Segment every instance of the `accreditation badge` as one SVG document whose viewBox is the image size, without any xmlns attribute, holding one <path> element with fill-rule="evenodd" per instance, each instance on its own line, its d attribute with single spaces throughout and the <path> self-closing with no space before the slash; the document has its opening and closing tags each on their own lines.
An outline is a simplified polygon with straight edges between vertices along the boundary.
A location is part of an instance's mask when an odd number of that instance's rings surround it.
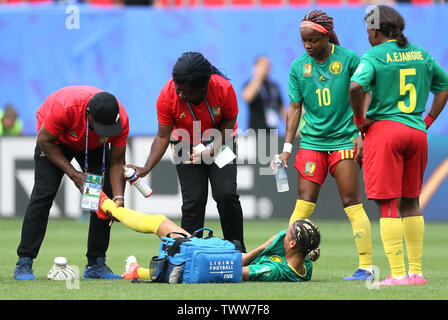
<svg viewBox="0 0 448 320">
<path fill-rule="evenodd" d="M 81 209 L 87 211 L 97 211 L 99 207 L 100 192 L 103 186 L 103 176 L 87 173 L 87 177 L 84 186 L 82 198 L 81 203 Z"/>
</svg>

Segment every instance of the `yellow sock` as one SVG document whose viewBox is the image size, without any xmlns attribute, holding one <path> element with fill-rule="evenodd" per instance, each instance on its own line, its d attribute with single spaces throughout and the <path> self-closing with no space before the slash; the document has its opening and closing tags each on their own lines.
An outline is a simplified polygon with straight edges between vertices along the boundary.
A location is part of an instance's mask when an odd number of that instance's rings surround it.
<svg viewBox="0 0 448 320">
<path fill-rule="evenodd" d="M 290 225 L 296 221 L 299 220 L 305 219 L 309 219 L 314 211 L 315 207 L 315 203 L 302 200 L 298 199 L 296 203 L 294 211 L 291 216 L 289 223 L 289 225 Z"/>
<path fill-rule="evenodd" d="M 165 216 L 161 215 L 153 215 L 147 214 L 126 208 L 122 207 L 117 207 L 115 203 L 112 200 L 108 199 L 103 202 L 102 207 L 102 211 L 109 211 L 112 215 L 115 218 L 128 227 L 138 232 L 156 234 L 157 231 L 160 225 L 166 218 Z"/>
<path fill-rule="evenodd" d="M 403 224 L 401 218 L 380 218 L 380 231 L 383 244 L 386 255 L 389 261 L 392 277 L 400 277 L 406 275 L 406 272 L 404 263 L 403 240 Z"/>
<path fill-rule="evenodd" d="M 137 269 L 137 273 L 140 279 L 150 279 L 150 270 L 147 268 L 140 267 Z"/>
<path fill-rule="evenodd" d="M 403 218 L 403 225 L 404 235 L 406 243 L 409 265 L 409 272 L 415 274 L 422 274 L 422 257 L 423 247 L 424 225 L 424 220 L 423 216 L 411 216 Z"/>
<path fill-rule="evenodd" d="M 368 269 L 371 267 L 372 261 L 371 228 L 369 219 L 363 208 L 363 204 L 357 204 L 344 209 L 351 223 L 353 232 L 353 237 L 358 251 L 359 257 L 359 268 Z"/>
</svg>

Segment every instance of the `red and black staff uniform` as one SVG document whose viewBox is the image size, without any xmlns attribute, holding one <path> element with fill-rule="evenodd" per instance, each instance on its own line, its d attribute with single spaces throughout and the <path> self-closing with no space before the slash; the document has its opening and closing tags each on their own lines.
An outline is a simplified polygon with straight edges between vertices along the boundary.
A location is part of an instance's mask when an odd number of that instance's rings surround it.
<svg viewBox="0 0 448 320">
<path fill-rule="evenodd" d="M 87 168 L 88 172 L 99 175 L 104 174 L 104 181 L 103 190 L 109 197 L 122 196 L 124 191 L 124 183 L 116 172 L 114 176 L 115 181 L 111 184 L 110 170 L 111 166 L 111 153 L 124 162 L 124 155 L 129 129 L 129 125 L 127 113 L 119 101 L 109 94 L 105 93 L 113 102 L 113 108 L 112 112 L 102 104 L 103 91 L 97 88 L 89 86 L 69 86 L 52 93 L 39 108 L 37 112 L 37 131 L 44 131 L 57 138 L 53 141 L 60 149 L 68 162 L 75 158 L 81 168 Z M 38 142 L 35 148 L 34 160 L 35 164 L 35 183 L 23 222 L 21 240 L 17 250 L 19 258 L 27 257 L 31 259 L 36 258 L 44 238 L 48 221 L 49 212 L 65 172 L 52 161 L 48 157 L 41 149 Z M 99 220 L 96 214 L 91 214 L 87 248 L 88 265 L 95 265 L 97 257 L 104 257 L 108 248 L 110 236 L 110 227 L 107 221 Z M 105 123 L 113 123 L 114 129 L 109 136 L 100 136 L 97 132 Z M 90 102 L 95 95 L 96 102 L 95 109 Z M 88 115 L 89 111 L 93 117 L 89 126 Z M 115 191 L 111 186 L 115 184 Z"/>
<path fill-rule="evenodd" d="M 181 227 L 191 233 L 204 226 L 205 212 L 208 194 L 208 182 L 210 182 L 213 197 L 217 204 L 224 238 L 231 241 L 238 241 L 244 251 L 243 232 L 243 214 L 237 191 L 237 166 L 235 160 L 220 169 L 216 164 L 186 164 L 182 162 L 175 164 L 180 182 L 183 202 Z M 199 105 L 182 101 L 175 90 L 175 85 L 172 79 L 167 82 L 161 91 L 157 103 L 157 117 L 160 125 L 173 126 L 173 131 L 171 137 L 176 142 L 189 144 L 190 152 L 192 151 L 192 146 L 208 140 L 210 136 L 205 131 L 219 128 L 223 119 L 235 119 L 238 114 L 238 107 L 236 95 L 234 89 L 229 81 L 219 74 L 212 74 L 204 93 L 204 98 Z M 236 153 L 236 138 L 237 122 L 234 123 L 232 143 L 229 147 Z M 188 131 L 189 141 L 185 135 L 180 134 L 181 129 Z M 176 156 L 185 157 L 185 154 L 176 154 Z M 173 148 L 178 150 L 183 148 Z"/>
</svg>

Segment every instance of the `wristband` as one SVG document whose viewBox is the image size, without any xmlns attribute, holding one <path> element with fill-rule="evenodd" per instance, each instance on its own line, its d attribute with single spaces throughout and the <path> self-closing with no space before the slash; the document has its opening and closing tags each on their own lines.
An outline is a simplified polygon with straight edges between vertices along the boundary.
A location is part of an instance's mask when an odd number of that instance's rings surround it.
<svg viewBox="0 0 448 320">
<path fill-rule="evenodd" d="M 353 119 L 354 117 L 354 121 L 357 126 L 363 124 L 365 121 L 364 115 L 362 115 L 358 117 L 354 116 Z"/>
<path fill-rule="evenodd" d="M 292 149 L 293 145 L 290 143 L 286 143 L 288 142 L 284 143 L 283 150 L 282 152 L 287 152 L 291 154 Z"/>
<path fill-rule="evenodd" d="M 432 124 L 435 120 L 434 117 L 433 117 L 429 114 L 428 113 L 424 119 L 424 121 L 426 125 L 426 129 L 428 129 Z"/>
<path fill-rule="evenodd" d="M 114 201 L 118 199 L 124 199 L 124 196 L 118 195 L 120 196 L 115 196 L 111 199 Z"/>
</svg>

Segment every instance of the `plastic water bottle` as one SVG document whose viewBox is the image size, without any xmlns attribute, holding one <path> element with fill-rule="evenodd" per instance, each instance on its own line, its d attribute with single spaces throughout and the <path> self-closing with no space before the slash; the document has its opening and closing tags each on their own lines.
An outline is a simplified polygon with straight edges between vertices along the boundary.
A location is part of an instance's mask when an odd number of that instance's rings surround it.
<svg viewBox="0 0 448 320">
<path fill-rule="evenodd" d="M 124 171 L 124 175 L 131 185 L 135 186 L 144 197 L 147 198 L 152 195 L 153 191 L 141 178 L 137 177 L 135 170 L 131 168 L 125 166 Z"/>
<path fill-rule="evenodd" d="M 287 175 L 286 170 L 282 161 L 279 157 L 279 155 L 275 155 L 274 160 L 274 164 L 276 167 L 275 176 L 277 188 L 278 193 L 279 192 L 284 192 L 289 191 L 289 187 Z"/>
</svg>

